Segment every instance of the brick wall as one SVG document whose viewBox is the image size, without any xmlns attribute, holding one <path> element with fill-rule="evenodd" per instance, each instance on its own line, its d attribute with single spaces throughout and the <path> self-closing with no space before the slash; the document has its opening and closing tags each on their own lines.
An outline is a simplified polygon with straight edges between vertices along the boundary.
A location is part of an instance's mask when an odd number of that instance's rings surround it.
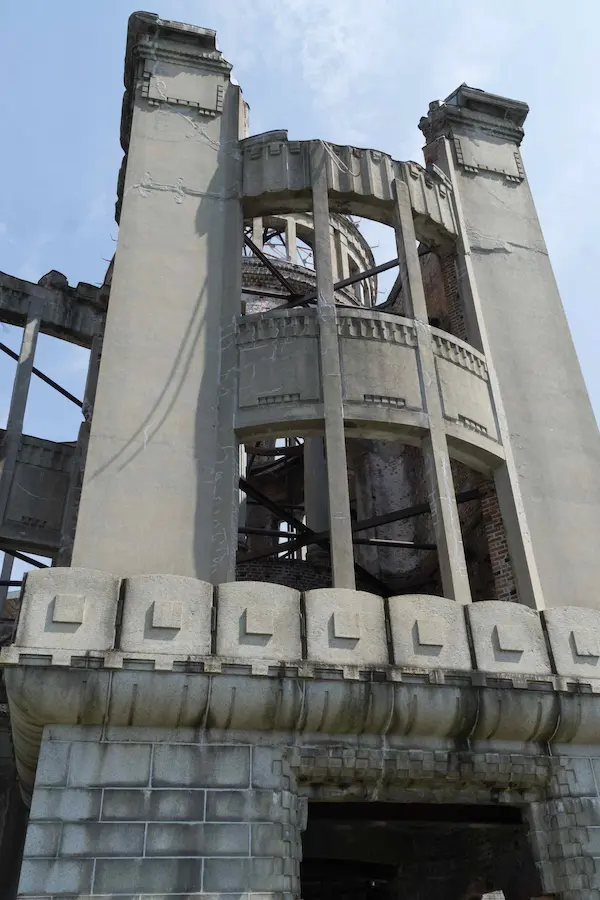
<svg viewBox="0 0 600 900">
<path fill-rule="evenodd" d="M 518 597 L 512 564 L 509 555 L 506 534 L 495 487 L 492 481 L 485 481 L 479 487 L 482 516 L 488 546 L 495 593 L 495 599 L 506 601 L 517 601 Z"/>
<path fill-rule="evenodd" d="M 277 560 L 265 558 L 267 559 L 246 562 L 238 561 L 236 565 L 236 581 L 255 581 L 279 584 L 301 591 L 331 587 L 331 571 L 329 567 L 322 568 L 304 560 Z"/>
<path fill-rule="evenodd" d="M 447 253 L 440 256 L 434 253 L 427 253 L 421 257 L 421 269 L 428 313 L 430 320 L 437 320 L 438 327 L 463 340 L 467 340 L 466 330 L 462 306 L 459 294 L 457 273 L 454 253 Z"/>
</svg>

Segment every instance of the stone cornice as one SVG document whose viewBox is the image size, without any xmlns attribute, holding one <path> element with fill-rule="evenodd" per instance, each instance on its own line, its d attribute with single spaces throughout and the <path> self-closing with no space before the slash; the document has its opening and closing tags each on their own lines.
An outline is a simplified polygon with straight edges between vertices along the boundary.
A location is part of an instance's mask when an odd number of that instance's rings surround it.
<svg viewBox="0 0 600 900">
<path fill-rule="evenodd" d="M 428 114 L 420 120 L 419 127 L 429 144 L 441 136 L 449 137 L 474 130 L 486 133 L 520 145 L 524 135 L 523 124 L 530 109 L 526 103 L 498 96 L 463 84 L 443 101 L 430 102 Z"/>
<path fill-rule="evenodd" d="M 123 101 L 121 125 L 121 142 L 123 149 L 127 153 L 133 103 L 137 87 L 142 83 L 139 62 L 145 60 L 152 60 L 180 64 L 188 68 L 208 68 L 228 74 L 232 67 L 223 57 L 217 46 L 216 39 L 216 31 L 162 19 L 156 14 L 145 12 L 135 12 L 129 16 L 125 59 L 124 80 L 125 91 Z"/>
</svg>

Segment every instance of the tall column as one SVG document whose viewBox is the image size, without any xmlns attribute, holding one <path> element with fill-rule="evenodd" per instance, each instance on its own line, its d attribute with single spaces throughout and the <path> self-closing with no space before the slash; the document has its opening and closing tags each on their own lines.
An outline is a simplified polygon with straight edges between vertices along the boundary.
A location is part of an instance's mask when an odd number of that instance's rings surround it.
<svg viewBox="0 0 600 900">
<path fill-rule="evenodd" d="M 230 82 L 230 67 L 216 48 L 214 31 L 162 21 L 156 15 L 133 14 L 129 26 L 123 130 L 127 156 L 121 208 L 119 236 L 72 563 L 124 575 L 159 572 L 223 581 L 233 577 L 237 507 L 237 449 L 232 421 L 236 384 L 234 327 L 241 296 L 242 213 L 240 200 L 241 160 L 237 144 L 244 112 L 239 88 Z"/>
<path fill-rule="evenodd" d="M 472 602 L 463 544 L 443 420 L 440 397 L 438 390 L 433 348 L 419 261 L 410 200 L 407 187 L 403 182 L 396 181 L 396 237 L 403 292 L 415 321 L 422 381 L 429 422 L 429 430 L 422 443 L 429 501 L 437 545 L 442 584 L 445 596 L 464 604 Z"/>
<path fill-rule="evenodd" d="M 319 341 L 323 390 L 325 441 L 327 457 L 327 475 L 333 587 L 355 589 L 355 581 L 343 409 L 339 343 L 333 285 L 326 157 L 323 145 L 315 141 L 311 150 L 311 170 L 314 228 L 314 251 L 318 297 L 317 310 L 319 325 Z"/>
<path fill-rule="evenodd" d="M 600 606 L 597 588 L 600 572 L 596 535 L 600 532 L 600 439 L 563 310 L 519 151 L 528 108 L 525 104 L 462 86 L 442 104 L 434 103 L 420 126 L 427 139 L 426 159 L 442 168 L 453 181 L 461 227 L 461 280 L 470 342 L 480 346 L 487 358 L 507 460 L 496 474 L 496 483 L 521 600 L 530 604 Z"/>
<path fill-rule="evenodd" d="M 285 216 L 285 234 L 286 254 L 289 261 L 294 264 L 297 264 L 298 260 L 297 253 L 297 236 L 296 221 L 293 216 Z"/>
<path fill-rule="evenodd" d="M 319 437 L 304 437 L 304 506 L 307 526 L 317 533 L 328 530 L 329 524 L 328 478 L 324 439 Z M 327 554 L 317 545 L 309 545 L 306 550 L 309 557 L 322 557 Z"/>
<path fill-rule="evenodd" d="M 1 523 L 7 510 L 22 434 L 28 395 L 31 379 L 36 346 L 40 327 L 40 312 L 37 302 L 32 302 L 24 330 L 13 386 L 5 433 L 0 452 L 0 521 Z"/>
</svg>

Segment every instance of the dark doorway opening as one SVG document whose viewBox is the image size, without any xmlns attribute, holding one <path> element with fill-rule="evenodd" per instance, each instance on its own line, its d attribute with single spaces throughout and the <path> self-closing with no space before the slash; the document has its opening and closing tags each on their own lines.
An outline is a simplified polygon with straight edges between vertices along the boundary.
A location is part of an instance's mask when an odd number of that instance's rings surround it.
<svg viewBox="0 0 600 900">
<path fill-rule="evenodd" d="M 529 848 L 520 809 L 516 807 L 454 804 L 403 804 L 374 802 L 309 803 L 308 826 L 303 838 L 303 860 L 301 868 L 302 900 L 456 900 L 479 900 L 484 893 L 503 890 L 506 900 L 527 900 L 541 893 L 538 876 Z"/>
</svg>

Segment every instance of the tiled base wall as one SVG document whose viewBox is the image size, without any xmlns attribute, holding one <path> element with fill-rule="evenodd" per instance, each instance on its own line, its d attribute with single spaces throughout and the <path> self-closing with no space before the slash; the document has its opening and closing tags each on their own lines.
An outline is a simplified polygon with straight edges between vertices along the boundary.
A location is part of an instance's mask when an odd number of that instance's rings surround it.
<svg viewBox="0 0 600 900">
<path fill-rule="evenodd" d="M 196 893 L 226 895 L 253 892 L 280 899 L 298 894 L 301 812 L 291 774 L 277 750 L 249 745 L 164 743 L 159 732 L 148 730 L 147 740 L 97 742 L 97 730 L 83 727 L 47 729 L 38 769 L 19 889 L 19 897 L 41 897 L 73 895 L 187 895 Z"/>
<path fill-rule="evenodd" d="M 337 748 L 324 738 L 313 747 L 268 746 L 266 734 L 258 744 L 233 733 L 215 742 L 203 732 L 132 728 L 111 728 L 53 726 L 45 729 L 36 781 L 19 888 L 19 898 L 114 897 L 217 895 L 231 898 L 255 894 L 262 900 L 291 900 L 300 896 L 301 833 L 305 826 L 306 801 L 297 795 L 297 782 L 303 793 L 323 799 L 343 781 L 355 785 L 378 775 L 378 799 L 409 800 L 413 789 L 434 802 L 460 801 L 490 803 L 482 795 L 495 790 L 503 802 L 523 803 L 532 851 L 545 891 L 566 900 L 600 900 L 600 748 L 552 749 L 551 755 L 502 753 L 498 744 L 472 751 L 427 751 L 373 748 L 360 757 L 349 738 Z"/>
</svg>

